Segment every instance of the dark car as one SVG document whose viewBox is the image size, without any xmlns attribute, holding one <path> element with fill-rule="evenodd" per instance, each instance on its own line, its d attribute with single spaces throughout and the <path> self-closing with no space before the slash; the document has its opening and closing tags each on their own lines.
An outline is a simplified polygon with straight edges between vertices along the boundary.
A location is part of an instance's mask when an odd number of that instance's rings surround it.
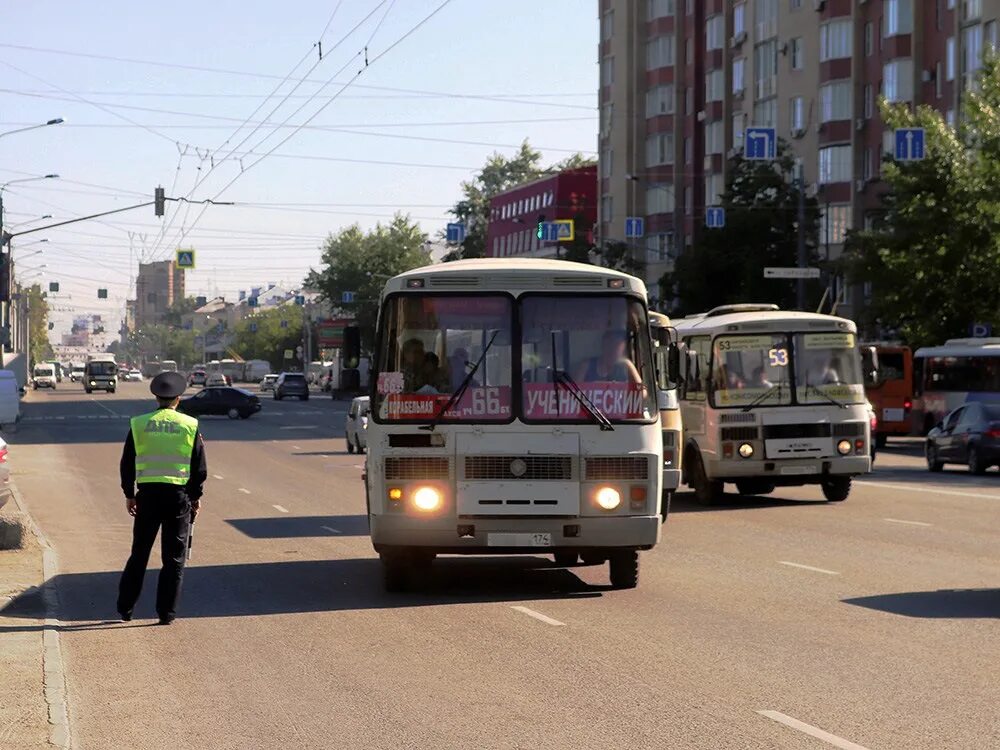
<svg viewBox="0 0 1000 750">
<path fill-rule="evenodd" d="M 193 370 L 188 377 L 188 384 L 191 386 L 206 386 L 207 374 L 205 370 Z"/>
<path fill-rule="evenodd" d="M 261 410 L 261 402 L 256 395 L 242 389 L 227 387 L 207 387 L 198 393 L 181 401 L 178 410 L 191 416 L 220 415 L 227 415 L 232 419 L 240 418 L 244 419 Z"/>
<path fill-rule="evenodd" d="M 928 433 L 926 445 L 926 460 L 930 471 L 941 471 L 946 463 L 967 464 L 972 474 L 982 474 L 991 466 L 1000 465 L 1000 403 L 988 403 L 972 402 L 955 409 Z"/>
<path fill-rule="evenodd" d="M 309 394 L 308 385 L 304 374 L 297 372 L 286 372 L 281 373 L 274 387 L 274 400 L 280 400 L 286 397 L 297 397 L 301 400 L 306 401 L 309 399 Z"/>
</svg>

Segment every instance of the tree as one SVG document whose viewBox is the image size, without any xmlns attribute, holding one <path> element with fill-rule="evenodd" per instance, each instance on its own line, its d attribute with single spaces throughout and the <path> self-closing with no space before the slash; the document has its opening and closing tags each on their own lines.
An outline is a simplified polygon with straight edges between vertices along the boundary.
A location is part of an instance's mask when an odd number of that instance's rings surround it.
<svg viewBox="0 0 1000 750">
<path fill-rule="evenodd" d="M 309 274 L 305 286 L 316 290 L 333 306 L 354 317 L 360 327 L 363 346 L 370 349 L 373 343 L 380 293 L 387 279 L 414 268 L 431 263 L 426 243 L 427 238 L 418 225 L 402 214 L 397 214 L 388 225 L 379 224 L 369 232 L 363 232 L 357 224 L 328 236 L 322 251 L 322 269 Z M 353 292 L 355 301 L 351 303 L 342 302 L 343 292 Z"/>
<path fill-rule="evenodd" d="M 738 155 L 730 159 L 728 180 L 721 204 L 726 209 L 726 223 L 723 229 L 705 229 L 698 245 L 678 257 L 673 272 L 665 273 L 660 282 L 662 298 L 674 301 L 673 314 L 691 314 L 705 311 L 721 304 L 755 301 L 775 302 L 784 308 L 794 308 L 796 304 L 794 283 L 763 279 L 763 268 L 797 266 L 799 185 L 793 179 L 794 157 L 786 142 L 779 141 L 776 160 L 772 162 L 750 161 Z M 817 260 L 819 210 L 816 198 L 807 196 L 805 230 L 807 255 L 810 265 Z M 818 299 L 818 285 L 813 282 L 808 291 L 813 305 Z"/>
<path fill-rule="evenodd" d="M 184 315 L 192 312 L 199 307 L 196 298 L 188 296 L 181 299 L 169 306 L 165 313 L 164 320 L 165 324 L 180 328 L 182 325 L 182 318 Z"/>
<path fill-rule="evenodd" d="M 247 359 L 262 359 L 268 361 L 276 372 L 284 368 L 284 351 L 294 350 L 303 343 L 303 310 L 299 306 L 287 304 L 259 312 L 241 321 L 235 328 L 232 346 Z"/>
<path fill-rule="evenodd" d="M 50 359 L 54 356 L 49 339 L 48 304 L 39 284 L 34 284 L 23 291 L 26 297 L 28 307 L 29 329 L 29 360 L 31 364 Z"/>
<path fill-rule="evenodd" d="M 873 291 L 870 308 L 864 312 L 864 322 L 883 331 L 893 331 L 913 346 L 942 342 L 950 337 L 965 335 L 972 322 L 1000 322 L 1000 205 L 996 193 L 1000 172 L 1000 66 L 995 56 L 987 56 L 980 77 L 980 90 L 967 93 L 964 100 L 965 124 L 956 131 L 931 107 L 922 106 L 912 113 L 907 105 L 879 104 L 887 128 L 922 127 L 925 132 L 925 159 L 901 164 L 887 158 L 882 174 L 890 190 L 882 196 L 882 212 L 872 229 L 852 234 L 846 244 L 844 266 L 854 283 L 870 282 Z"/>
</svg>

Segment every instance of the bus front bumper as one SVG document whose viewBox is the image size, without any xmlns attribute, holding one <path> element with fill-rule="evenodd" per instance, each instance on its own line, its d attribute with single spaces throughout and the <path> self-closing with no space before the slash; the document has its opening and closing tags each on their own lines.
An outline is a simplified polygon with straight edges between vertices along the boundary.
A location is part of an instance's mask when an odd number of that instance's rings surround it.
<svg viewBox="0 0 1000 750">
<path fill-rule="evenodd" d="M 678 469 L 664 469 L 662 473 L 663 491 L 668 492 L 673 492 L 679 488 L 681 481 L 681 471 Z"/>
<path fill-rule="evenodd" d="M 566 549 L 650 549 L 660 540 L 660 516 L 569 517 L 565 518 L 457 518 L 453 516 L 425 519 L 402 515 L 370 515 L 371 535 L 374 548 L 378 551 L 393 547 L 421 547 L 448 554 L 543 554 Z M 548 535 L 549 545 L 530 543 L 534 535 Z"/>
<path fill-rule="evenodd" d="M 776 485 L 796 485 L 820 483 L 826 476 L 850 476 L 871 473 L 871 459 L 869 455 L 815 459 L 769 460 L 717 460 L 708 459 L 706 468 L 710 477 L 714 479 L 733 481 L 748 478 L 773 480 Z"/>
</svg>

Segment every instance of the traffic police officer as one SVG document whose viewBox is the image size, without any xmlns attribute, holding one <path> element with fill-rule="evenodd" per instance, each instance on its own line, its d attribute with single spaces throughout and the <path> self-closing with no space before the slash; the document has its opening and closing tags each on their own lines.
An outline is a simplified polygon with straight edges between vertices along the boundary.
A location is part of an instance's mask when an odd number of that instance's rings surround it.
<svg viewBox="0 0 1000 750">
<path fill-rule="evenodd" d="M 150 553 L 158 531 L 161 531 L 162 568 L 158 580 L 156 607 L 161 625 L 169 625 L 175 618 L 191 524 L 198 511 L 207 469 L 203 442 L 196 419 L 178 412 L 176 408 L 186 385 L 184 377 L 176 372 L 163 372 L 153 379 L 149 388 L 159 403 L 156 411 L 132 418 L 120 464 L 121 485 L 126 498 L 127 511 L 134 517 L 131 553 L 120 580 L 117 609 L 123 621 L 131 620 L 134 606 L 139 596 Z"/>
</svg>

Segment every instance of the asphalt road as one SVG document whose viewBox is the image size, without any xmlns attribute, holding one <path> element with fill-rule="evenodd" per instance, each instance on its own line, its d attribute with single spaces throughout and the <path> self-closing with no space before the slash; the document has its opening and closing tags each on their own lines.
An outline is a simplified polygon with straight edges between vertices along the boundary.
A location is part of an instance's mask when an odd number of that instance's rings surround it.
<svg viewBox="0 0 1000 750">
<path fill-rule="evenodd" d="M 133 623 L 113 622 L 116 584 L 129 547 L 130 526 L 118 484 L 117 465 L 128 416 L 148 409 L 146 384 L 124 384 L 116 395 L 87 394 L 67 384 L 55 392 L 30 393 L 19 432 L 9 437 L 16 482 L 59 555 L 59 620 L 68 673 L 71 723 L 76 748 L 824 748 L 1000 748 L 1000 473 L 972 478 L 961 468 L 935 476 L 926 472 L 915 444 L 891 446 L 844 504 L 825 504 L 813 488 L 781 490 L 772 497 L 704 510 L 680 495 L 658 548 L 644 555 L 638 590 L 609 591 L 605 567 L 559 568 L 543 557 L 439 559 L 420 593 L 385 595 L 366 531 L 360 459 L 346 453 L 342 429 L 347 404 L 316 396 L 307 403 L 265 401 L 264 410 L 247 421 L 204 419 L 210 477 L 177 622 L 170 628 L 152 627 L 154 577 L 150 574 Z"/>
</svg>

